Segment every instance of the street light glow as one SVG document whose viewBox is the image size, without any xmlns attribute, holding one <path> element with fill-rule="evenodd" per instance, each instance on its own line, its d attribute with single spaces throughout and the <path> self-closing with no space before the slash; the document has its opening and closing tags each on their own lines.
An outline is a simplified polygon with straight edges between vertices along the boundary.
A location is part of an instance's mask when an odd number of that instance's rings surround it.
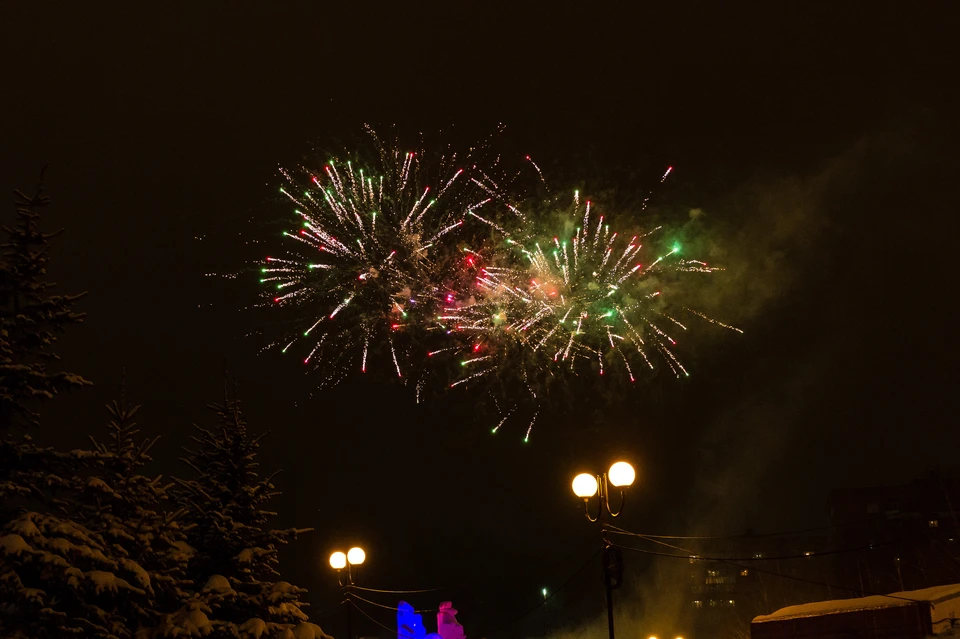
<svg viewBox="0 0 960 639">
<path fill-rule="evenodd" d="M 352 565 L 359 565 L 363 563 L 365 559 L 365 552 L 361 548 L 357 547 L 352 547 L 348 552 L 346 556 L 347 561 Z"/>
<path fill-rule="evenodd" d="M 573 491 L 577 497 L 587 499 L 597 494 L 598 490 L 598 483 L 596 477 L 588 473 L 581 473 L 574 478 L 572 485 Z"/>
<path fill-rule="evenodd" d="M 347 563 L 347 556 L 342 552 L 339 551 L 332 553 L 329 560 L 331 567 L 337 570 L 341 570 L 345 568 Z"/>
<path fill-rule="evenodd" d="M 611 483 L 616 487 L 627 487 L 633 484 L 636 476 L 634 468 L 628 463 L 624 461 L 620 461 L 613 464 L 608 471 L 608 476 Z"/>
</svg>

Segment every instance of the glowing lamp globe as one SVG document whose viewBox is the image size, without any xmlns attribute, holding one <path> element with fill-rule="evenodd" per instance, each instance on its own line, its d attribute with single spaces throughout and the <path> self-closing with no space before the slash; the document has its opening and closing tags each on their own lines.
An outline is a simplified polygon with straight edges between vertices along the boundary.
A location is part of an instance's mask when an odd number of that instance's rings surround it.
<svg viewBox="0 0 960 639">
<path fill-rule="evenodd" d="M 347 555 L 342 552 L 337 551 L 330 556 L 330 560 L 329 560 L 331 567 L 337 570 L 341 570 L 346 567 L 347 561 Z"/>
<path fill-rule="evenodd" d="M 365 559 L 365 552 L 361 548 L 357 547 L 353 547 L 348 551 L 347 555 L 347 559 L 351 565 L 358 565 L 363 563 Z"/>
<path fill-rule="evenodd" d="M 596 477 L 588 473 L 581 473 L 575 477 L 572 483 L 573 492 L 579 498 L 587 499 L 597 494 L 598 490 L 598 483 Z"/>
<path fill-rule="evenodd" d="M 613 464 L 608 472 L 608 477 L 612 485 L 616 487 L 626 487 L 632 485 L 636 476 L 634 468 L 629 463 L 622 461 Z"/>
</svg>

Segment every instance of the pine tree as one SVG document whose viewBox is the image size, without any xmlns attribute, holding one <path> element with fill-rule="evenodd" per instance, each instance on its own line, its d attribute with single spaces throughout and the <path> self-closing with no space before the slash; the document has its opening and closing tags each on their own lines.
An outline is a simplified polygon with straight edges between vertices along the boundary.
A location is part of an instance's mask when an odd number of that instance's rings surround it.
<svg viewBox="0 0 960 639">
<path fill-rule="evenodd" d="M 56 339 L 56 332 L 62 332 L 69 325 L 81 322 L 84 315 L 73 311 L 76 301 L 85 294 L 51 297 L 47 291 L 56 285 L 45 280 L 49 240 L 61 232 L 45 233 L 39 228 L 40 210 L 51 202 L 43 192 L 42 181 L 34 196 L 28 197 L 19 191 L 15 191 L 17 224 L 2 228 L 8 236 L 8 241 L 0 246 L 4 251 L 0 260 L 0 433 L 16 423 L 37 424 L 37 417 L 33 404 L 35 400 L 50 399 L 63 390 L 90 383 L 76 374 L 48 371 L 47 365 L 60 359 L 51 349 Z"/>
<path fill-rule="evenodd" d="M 35 401 L 52 398 L 67 388 L 90 383 L 72 373 L 50 373 L 45 366 L 58 359 L 52 349 L 56 332 L 83 319 L 71 309 L 79 296 L 47 296 L 47 290 L 54 285 L 45 281 L 48 241 L 53 235 L 39 231 L 40 210 L 50 202 L 40 187 L 32 198 L 16 192 L 17 225 L 4 228 L 9 237 L 0 260 L 0 635 L 7 637 L 123 637 L 123 621 L 115 613 L 115 601 L 139 590 L 117 574 L 119 567 L 104 539 L 66 515 L 80 487 L 80 475 L 97 453 L 80 451 L 62 452 L 36 445 L 29 435 L 13 438 L 11 425 L 37 425 Z"/>
<path fill-rule="evenodd" d="M 141 472 L 152 460 L 149 453 L 159 437 L 137 441 L 138 430 L 133 418 L 140 407 L 127 408 L 122 393 L 121 399 L 106 406 L 111 418 L 107 426 L 108 436 L 102 443 L 91 437 L 97 462 L 98 475 L 87 482 L 80 513 L 86 526 L 101 535 L 109 544 L 121 568 L 131 573 L 134 582 L 144 594 L 128 596 L 119 612 L 131 629 L 156 627 L 164 616 L 177 610 L 190 598 L 191 584 L 186 577 L 187 560 L 190 554 L 180 522 L 182 512 L 171 498 L 170 483 L 164 483 L 162 476 L 148 477 Z"/>
<path fill-rule="evenodd" d="M 197 474 L 194 480 L 180 481 L 182 502 L 188 510 L 192 528 L 188 534 L 189 543 L 197 552 L 191 575 L 201 589 L 207 609 L 217 621 L 224 636 L 246 636 L 262 625 L 269 634 L 299 624 L 305 629 L 309 626 L 301 597 L 305 590 L 280 580 L 277 569 L 279 548 L 310 529 L 273 530 L 266 527 L 269 519 L 276 514 L 267 509 L 269 501 L 278 494 L 273 482 L 274 475 L 261 477 L 256 457 L 261 436 L 252 435 L 243 419 L 238 401 L 225 399 L 224 403 L 210 406 L 217 416 L 219 424 L 215 429 L 195 426 L 196 434 L 192 438 L 196 445 L 183 459 Z"/>
</svg>

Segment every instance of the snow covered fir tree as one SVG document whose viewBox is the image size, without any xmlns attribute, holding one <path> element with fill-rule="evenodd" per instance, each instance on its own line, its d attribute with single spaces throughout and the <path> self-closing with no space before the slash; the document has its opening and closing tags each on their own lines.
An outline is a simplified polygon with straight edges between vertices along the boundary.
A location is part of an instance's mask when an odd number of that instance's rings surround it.
<svg viewBox="0 0 960 639">
<path fill-rule="evenodd" d="M 124 396 L 109 405 L 106 433 L 100 425 L 89 449 L 62 450 L 41 444 L 44 430 L 38 407 L 68 389 L 91 384 L 78 375 L 57 370 L 56 335 L 84 318 L 73 309 L 80 296 L 50 296 L 46 272 L 50 235 L 40 230 L 40 212 L 50 202 L 39 187 L 34 197 L 16 193 L 16 224 L 2 228 L 7 236 L 0 259 L 0 636 L 15 638 L 90 637 L 108 639 L 148 639 L 168 637 L 198 637 L 250 639 L 310 639 L 327 636 L 308 620 L 299 596 L 305 591 L 280 580 L 276 550 L 302 530 L 273 531 L 262 528 L 269 514 L 263 506 L 276 492 L 269 478 L 257 478 L 255 457 L 258 439 L 249 435 L 234 401 L 220 411 L 221 429 L 196 438 L 199 448 L 191 456 L 207 471 L 192 479 L 175 481 L 149 472 L 156 437 L 140 438 L 134 419 L 139 407 L 128 407 Z M 237 491 L 231 497 L 217 488 Z"/>
<path fill-rule="evenodd" d="M 186 450 L 185 462 L 196 474 L 196 479 L 180 482 L 180 501 L 191 523 L 187 536 L 189 544 L 197 551 L 197 558 L 191 565 L 191 576 L 195 582 L 205 584 L 204 591 L 218 620 L 241 625 L 250 619 L 258 619 L 268 625 L 281 626 L 303 622 L 307 617 L 301 597 L 303 590 L 278 578 L 279 548 L 310 529 L 270 529 L 266 524 L 276 513 L 267 509 L 270 502 L 278 493 L 272 481 L 274 475 L 260 476 L 257 455 L 261 436 L 251 433 L 242 415 L 238 399 L 227 400 L 226 394 L 223 403 L 210 406 L 217 419 L 217 426 L 209 428 L 195 426 L 194 447 Z"/>
<path fill-rule="evenodd" d="M 16 224 L 2 227 L 8 238 L 0 247 L 3 252 L 0 261 L 0 428 L 6 430 L 17 422 L 36 423 L 35 400 L 50 399 L 63 390 L 90 384 L 81 377 L 72 373 L 48 371 L 47 364 L 59 360 L 52 348 L 57 338 L 55 333 L 64 331 L 67 326 L 81 322 L 84 314 L 74 312 L 74 305 L 84 294 L 61 296 L 47 294 L 56 285 L 45 280 L 50 239 L 61 233 L 43 233 L 38 226 L 42 210 L 51 200 L 43 193 L 42 182 L 32 197 L 19 191 L 15 192 Z"/>
</svg>

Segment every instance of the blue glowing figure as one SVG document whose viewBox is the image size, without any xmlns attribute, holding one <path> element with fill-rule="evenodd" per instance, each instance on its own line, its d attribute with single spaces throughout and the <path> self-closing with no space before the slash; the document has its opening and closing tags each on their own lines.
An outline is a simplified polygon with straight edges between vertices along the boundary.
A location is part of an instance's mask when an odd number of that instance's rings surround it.
<svg viewBox="0 0 960 639">
<path fill-rule="evenodd" d="M 426 632 L 423 624 L 421 615 L 415 613 L 413 606 L 406 602 L 401 601 L 398 606 L 397 619 L 398 639 L 426 639 Z"/>
</svg>

